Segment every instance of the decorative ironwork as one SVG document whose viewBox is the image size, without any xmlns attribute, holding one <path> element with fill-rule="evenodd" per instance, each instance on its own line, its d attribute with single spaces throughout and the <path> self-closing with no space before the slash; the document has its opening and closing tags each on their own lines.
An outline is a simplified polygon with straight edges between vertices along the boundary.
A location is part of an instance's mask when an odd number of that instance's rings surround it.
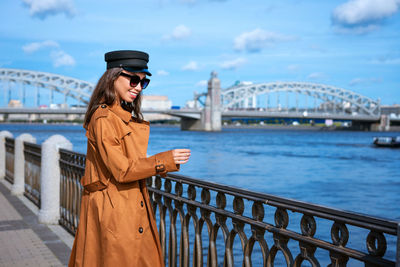
<svg viewBox="0 0 400 267">
<path fill-rule="evenodd" d="M 78 226 L 79 220 L 80 207 L 82 192 L 83 188 L 80 183 L 80 178 L 84 175 L 85 161 L 86 155 L 70 151 L 64 149 L 60 149 L 60 168 L 61 172 L 60 187 L 60 219 L 59 223 L 69 232 L 74 235 Z"/>
<path fill-rule="evenodd" d="M 24 195 L 29 199 L 37 206 L 40 208 L 40 185 L 41 163 L 41 147 L 40 145 L 27 142 L 24 142 L 25 171 L 25 190 Z"/>
<path fill-rule="evenodd" d="M 6 168 L 5 179 L 11 183 L 12 185 L 14 182 L 14 167 L 15 147 L 15 140 L 12 138 L 5 137 L 6 157 Z"/>
<path fill-rule="evenodd" d="M 148 179 L 147 183 L 153 204 L 153 209 L 159 222 L 159 233 L 164 256 L 170 266 L 187 266 L 201 266 L 205 263 L 209 266 L 301 266 L 305 260 L 312 266 L 351 266 L 356 262 L 361 262 L 368 266 L 395 266 L 400 264 L 399 256 L 394 255 L 399 248 L 391 247 L 391 253 L 386 253 L 388 246 L 387 239 L 400 243 L 400 223 L 393 221 L 316 205 L 221 185 L 174 174 L 171 174 L 164 178 L 157 176 L 152 179 Z M 318 233 L 318 225 L 331 226 L 331 233 Z M 348 227 L 352 227 L 352 234 L 358 239 L 348 245 L 349 235 Z M 253 248 L 257 248 L 258 257 L 254 258 Z M 365 241 L 367 246 L 359 244 L 360 238 Z M 273 210 L 276 212 L 272 219 L 268 216 Z M 222 232 L 222 241 L 216 237 Z M 279 251 L 284 256 L 277 258 Z M 289 211 L 294 214 L 289 217 Z"/>
<path fill-rule="evenodd" d="M 205 265 L 210 266 L 301 266 L 305 260 L 313 266 L 351 266 L 356 262 L 371 266 L 399 266 L 400 262 L 399 252 L 400 242 L 400 222 L 344 211 L 261 193 L 254 192 L 195 179 L 180 175 L 170 174 L 163 178 L 159 176 L 146 179 L 154 212 L 159 223 L 160 240 L 165 260 L 169 266 L 201 266 Z M 79 212 L 82 189 L 79 180 L 84 173 L 85 155 L 61 149 L 60 154 L 61 180 L 61 215 L 60 224 L 74 235 L 79 221 Z M 318 232 L 320 224 L 330 226 L 330 233 Z M 350 242 L 349 226 L 352 230 L 352 236 L 356 236 L 356 241 Z M 356 244 L 363 240 L 366 246 Z"/>
</svg>

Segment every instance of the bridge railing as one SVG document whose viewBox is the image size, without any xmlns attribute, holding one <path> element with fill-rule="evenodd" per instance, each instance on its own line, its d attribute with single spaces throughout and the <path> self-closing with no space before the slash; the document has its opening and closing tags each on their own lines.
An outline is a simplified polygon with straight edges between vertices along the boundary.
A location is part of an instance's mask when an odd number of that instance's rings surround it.
<svg viewBox="0 0 400 267">
<path fill-rule="evenodd" d="M 395 250 L 397 242 L 397 266 L 399 265 L 400 223 L 393 221 L 374 217 L 260 193 L 191 178 L 184 176 L 171 174 L 164 178 L 158 177 L 153 181 L 148 179 L 148 187 L 153 200 L 153 207 L 160 222 L 159 229 L 164 255 L 170 266 L 175 266 L 179 260 L 179 266 L 189 266 L 190 261 L 195 266 L 221 266 L 241 266 L 301 266 L 303 261 L 307 261 L 313 266 L 327 265 L 334 266 L 353 266 L 362 263 L 366 266 L 394 266 L 396 262 Z M 317 228 L 323 225 L 331 225 L 320 229 L 330 229 L 329 233 L 317 232 Z M 388 243 L 391 247 L 391 252 L 386 254 Z M 256 258 L 253 251 L 257 247 L 258 252 Z M 277 259 L 278 252 L 284 256 Z M 366 246 L 362 247 L 364 241 Z"/>
<path fill-rule="evenodd" d="M 41 163 L 41 159 L 42 155 L 41 150 L 41 146 L 37 144 L 26 142 L 24 142 L 25 169 L 24 177 L 25 183 L 24 187 L 25 189 L 24 195 L 33 202 L 36 206 L 40 208 L 40 200 L 41 202 L 40 193 L 40 185 Z"/>
<path fill-rule="evenodd" d="M 15 140 L 12 138 L 5 137 L 6 155 L 6 164 L 5 179 L 9 181 L 12 185 L 14 182 L 14 168 L 15 144 Z"/>
<path fill-rule="evenodd" d="M 146 179 L 154 211 L 158 224 L 160 238 L 165 260 L 168 266 L 239 266 L 301 266 L 306 262 L 312 266 L 400 266 L 400 223 L 395 221 L 322 206 L 237 188 L 170 173 L 167 177 L 153 177 Z M 79 213 L 82 188 L 79 181 L 84 172 L 85 162 L 85 155 L 60 148 L 60 184 L 53 190 L 60 190 L 60 224 L 71 233 L 75 234 L 79 221 Z M 27 152 L 26 159 L 28 168 L 37 168 L 40 147 L 25 143 Z M 12 139 L 8 139 L 7 143 L 6 162 L 10 162 L 9 158 L 14 156 L 10 151 Z"/>
<path fill-rule="evenodd" d="M 60 149 L 60 169 L 61 173 L 60 178 L 60 223 L 66 230 L 72 234 L 75 234 L 79 221 L 80 207 L 82 192 L 82 187 L 80 183 L 80 178 L 84 175 L 85 161 L 86 155 L 70 151 L 64 149 Z"/>
</svg>

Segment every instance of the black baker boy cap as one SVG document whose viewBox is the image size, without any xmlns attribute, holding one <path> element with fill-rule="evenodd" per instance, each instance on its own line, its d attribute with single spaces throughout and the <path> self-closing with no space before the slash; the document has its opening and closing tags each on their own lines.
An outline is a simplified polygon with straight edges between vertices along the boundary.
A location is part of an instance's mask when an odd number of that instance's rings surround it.
<svg viewBox="0 0 400 267">
<path fill-rule="evenodd" d="M 149 56 L 146 52 L 131 50 L 120 50 L 116 51 L 112 51 L 105 54 L 105 60 L 107 63 L 107 69 L 118 67 L 121 67 L 127 71 L 132 72 L 141 72 L 145 73 L 150 76 L 152 75 L 148 70 L 147 64 L 149 60 Z"/>
</svg>

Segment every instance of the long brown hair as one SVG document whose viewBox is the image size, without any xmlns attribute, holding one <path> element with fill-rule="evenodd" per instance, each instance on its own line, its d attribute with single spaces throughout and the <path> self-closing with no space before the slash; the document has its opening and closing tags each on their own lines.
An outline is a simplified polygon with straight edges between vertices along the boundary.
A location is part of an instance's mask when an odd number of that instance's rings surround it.
<svg viewBox="0 0 400 267">
<path fill-rule="evenodd" d="M 115 102 L 117 98 L 116 93 L 114 87 L 114 82 L 119 76 L 123 69 L 121 68 L 111 68 L 106 71 L 101 77 L 98 82 L 93 92 L 88 105 L 84 120 L 84 127 L 86 130 L 93 114 L 100 105 L 105 104 L 111 106 Z M 138 122 L 143 122 L 143 116 L 140 109 L 141 103 L 142 94 L 140 92 L 137 96 L 131 105 L 127 106 L 125 104 L 124 109 L 126 109 L 132 113 Z"/>
</svg>

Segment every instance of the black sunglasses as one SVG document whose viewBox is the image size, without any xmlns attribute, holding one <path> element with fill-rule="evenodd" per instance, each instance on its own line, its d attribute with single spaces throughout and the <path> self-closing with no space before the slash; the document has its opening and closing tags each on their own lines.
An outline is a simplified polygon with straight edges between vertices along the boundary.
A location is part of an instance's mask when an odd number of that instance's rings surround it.
<svg viewBox="0 0 400 267">
<path fill-rule="evenodd" d="M 122 72 L 121 71 L 120 75 L 130 78 L 130 86 L 132 87 L 136 87 L 139 83 L 140 82 L 142 90 L 143 89 L 144 89 L 149 85 L 150 81 L 150 79 L 146 78 L 140 79 L 140 77 L 136 75 L 130 75 L 126 73 Z"/>
</svg>

